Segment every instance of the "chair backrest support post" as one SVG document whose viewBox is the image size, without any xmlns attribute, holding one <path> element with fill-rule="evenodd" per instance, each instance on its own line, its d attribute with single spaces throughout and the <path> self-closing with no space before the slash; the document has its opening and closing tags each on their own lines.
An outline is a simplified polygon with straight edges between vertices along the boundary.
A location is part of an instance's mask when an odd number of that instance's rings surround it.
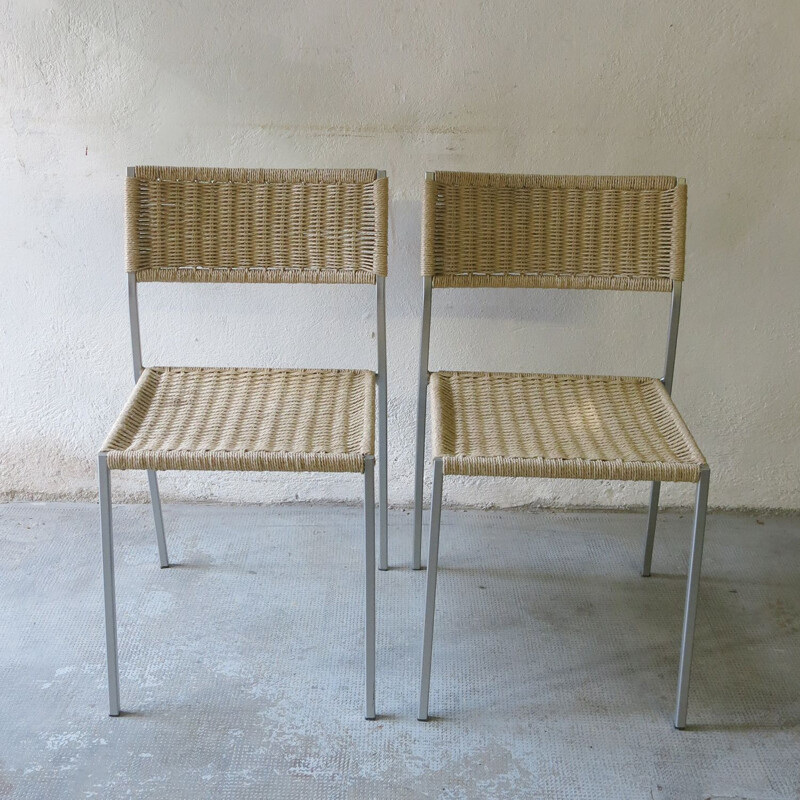
<svg viewBox="0 0 800 800">
<path fill-rule="evenodd" d="M 381 275 L 376 275 L 376 306 L 377 324 L 378 370 L 377 368 L 379 389 L 386 391 L 387 368 L 386 361 L 386 308 L 385 285 L 385 277 Z M 386 177 L 386 170 L 379 170 L 377 173 L 377 178 L 382 179 Z"/>
<path fill-rule="evenodd" d="M 423 311 L 421 333 L 420 360 L 420 382 L 427 386 L 429 371 L 429 350 L 430 344 L 431 322 L 432 295 L 433 283 L 432 278 L 428 276 L 423 276 Z"/>
<path fill-rule="evenodd" d="M 423 313 L 421 331 L 420 363 L 419 367 L 420 373 L 419 378 L 420 392 L 426 392 L 429 375 L 429 353 L 431 326 L 431 315 L 433 280 L 431 276 L 423 276 Z M 432 171 L 425 171 L 425 181 L 435 181 L 436 173 Z M 422 396 L 423 404 L 426 398 Z"/>
<path fill-rule="evenodd" d="M 127 273 L 128 283 L 128 297 L 130 328 L 134 377 L 134 382 L 137 383 L 143 369 L 141 344 L 136 273 Z M 126 171 L 127 178 L 135 177 L 135 167 L 129 166 Z"/>
<path fill-rule="evenodd" d="M 671 394 L 673 382 L 673 376 L 675 363 L 681 304 L 682 282 L 678 281 L 674 281 L 672 290 L 667 351 L 665 361 L 664 374 L 662 381 L 668 393 Z"/>
<path fill-rule="evenodd" d="M 143 369 L 139 316 L 138 305 L 137 284 L 136 275 L 133 273 L 128 273 L 128 297 L 132 355 L 133 362 L 134 382 L 138 382 Z"/>
<path fill-rule="evenodd" d="M 672 286 L 670 316 L 667 351 L 665 361 L 664 375 L 662 381 L 667 391 L 671 395 L 674 371 L 681 306 L 682 281 L 673 280 Z M 677 184 L 683 186 L 686 182 L 684 178 L 679 178 Z"/>
</svg>

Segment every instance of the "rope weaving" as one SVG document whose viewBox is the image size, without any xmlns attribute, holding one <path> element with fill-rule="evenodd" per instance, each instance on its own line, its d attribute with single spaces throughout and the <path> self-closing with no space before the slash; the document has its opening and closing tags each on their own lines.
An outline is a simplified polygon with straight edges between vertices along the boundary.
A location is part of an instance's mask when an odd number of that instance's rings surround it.
<svg viewBox="0 0 800 800">
<path fill-rule="evenodd" d="M 375 375 L 370 371 L 155 367 L 144 370 L 132 394 L 101 450 L 108 452 L 107 462 L 110 469 L 363 472 L 364 456 L 374 454 Z"/>
<path fill-rule="evenodd" d="M 444 474 L 520 477 L 698 482 L 705 459 L 660 380 L 650 378 L 472 372 L 434 372 L 430 377 L 434 458 L 442 458 Z"/>
<path fill-rule="evenodd" d="M 276 282 L 374 284 L 377 275 L 386 276 L 388 179 L 377 177 L 377 170 L 284 170 L 136 167 L 126 184 L 126 269 L 142 281 L 272 283 Z"/>
<path fill-rule="evenodd" d="M 511 287 L 620 289 L 647 291 L 671 291 L 673 281 L 683 280 L 685 248 L 686 185 L 666 176 L 555 176 L 436 172 L 434 180 L 426 180 L 423 204 L 422 275 L 432 277 L 434 287 Z"/>
</svg>

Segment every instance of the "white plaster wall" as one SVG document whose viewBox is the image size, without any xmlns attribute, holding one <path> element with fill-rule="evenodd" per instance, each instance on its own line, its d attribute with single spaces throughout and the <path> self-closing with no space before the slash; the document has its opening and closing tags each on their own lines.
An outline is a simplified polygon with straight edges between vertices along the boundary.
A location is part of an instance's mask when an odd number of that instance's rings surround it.
<svg viewBox="0 0 800 800">
<path fill-rule="evenodd" d="M 706 0 L 570 2 L 398 2 L 91 0 L 12 0 L 3 4 L 0 48 L 0 492 L 10 497 L 91 497 L 95 491 L 95 452 L 131 387 L 123 253 L 123 177 L 128 163 L 258 166 L 375 166 L 389 170 L 391 190 L 389 313 L 391 502 L 408 505 L 412 498 L 414 398 L 420 310 L 419 249 L 420 186 L 425 169 L 591 173 L 663 173 L 684 175 L 689 183 L 688 265 L 674 397 L 712 465 L 713 506 L 800 508 L 799 369 L 800 221 L 800 5 L 794 0 Z M 441 293 L 435 298 L 432 366 L 660 374 L 667 316 L 667 296 L 519 290 Z M 146 362 L 293 365 L 371 365 L 374 341 L 371 292 L 363 288 L 151 286 L 141 291 Z M 166 474 L 162 486 L 167 497 L 265 501 L 360 498 L 361 482 L 352 476 Z M 646 487 L 597 482 L 447 480 L 445 493 L 453 504 L 601 505 L 644 502 Z M 145 497 L 143 474 L 114 475 L 119 495 Z M 667 503 L 689 502 L 688 486 L 664 491 Z"/>
</svg>

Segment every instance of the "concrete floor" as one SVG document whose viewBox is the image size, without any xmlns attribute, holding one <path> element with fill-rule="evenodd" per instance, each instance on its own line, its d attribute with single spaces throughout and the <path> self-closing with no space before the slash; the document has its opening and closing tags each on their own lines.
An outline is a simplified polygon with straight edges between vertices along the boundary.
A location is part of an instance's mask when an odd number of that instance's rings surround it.
<svg viewBox="0 0 800 800">
<path fill-rule="evenodd" d="M 800 520 L 715 514 L 709 518 L 688 728 L 680 733 L 671 728 L 690 517 L 663 513 L 650 580 L 637 576 L 645 518 L 642 513 L 443 512 L 439 601 L 429 724 L 415 722 L 425 573 L 407 570 L 411 518 L 404 512 L 391 513 L 391 571 L 378 575 L 378 722 L 362 720 L 362 517 L 358 508 L 167 506 L 165 512 L 173 569 L 160 571 L 148 507 L 122 506 L 115 508 L 123 718 L 107 718 L 98 514 L 92 505 L 31 503 L 0 506 L 0 798 L 584 798 L 684 798 L 737 797 L 772 800 L 800 797 Z"/>
</svg>

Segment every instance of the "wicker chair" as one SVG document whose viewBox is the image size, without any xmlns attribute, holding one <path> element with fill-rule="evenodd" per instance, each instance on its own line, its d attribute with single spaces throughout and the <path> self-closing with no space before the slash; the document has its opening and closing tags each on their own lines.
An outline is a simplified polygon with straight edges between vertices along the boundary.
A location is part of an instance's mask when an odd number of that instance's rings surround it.
<svg viewBox="0 0 800 800">
<path fill-rule="evenodd" d="M 385 280 L 387 261 L 387 178 L 376 170 L 265 170 L 138 167 L 128 170 L 126 197 L 126 249 L 135 388 L 99 453 L 99 473 L 110 715 L 120 714 L 110 482 L 110 469 L 144 469 L 148 474 L 161 566 L 169 566 L 156 474 L 157 470 L 311 471 L 364 473 L 365 486 L 366 564 L 366 718 L 375 718 L 375 551 L 374 452 L 375 384 L 378 377 L 380 566 L 387 569 Z M 378 371 L 333 370 L 142 367 L 136 285 L 141 281 L 176 282 L 370 284 L 377 287 Z"/>
<path fill-rule="evenodd" d="M 419 720 L 427 720 L 430 677 L 443 475 L 465 475 L 650 481 L 652 489 L 642 575 L 649 575 L 661 481 L 697 482 L 696 507 L 681 649 L 675 727 L 685 727 L 694 628 L 710 470 L 670 397 L 675 356 L 684 265 L 686 183 L 667 177 L 579 177 L 444 173 L 426 175 L 422 232 L 423 316 L 419 379 L 413 568 L 421 568 L 421 538 L 427 390 L 430 384 L 433 458 L 433 485 Z M 604 289 L 672 292 L 666 363 L 663 378 L 457 372 L 428 372 L 432 290 L 436 287 L 514 287 Z"/>
</svg>

